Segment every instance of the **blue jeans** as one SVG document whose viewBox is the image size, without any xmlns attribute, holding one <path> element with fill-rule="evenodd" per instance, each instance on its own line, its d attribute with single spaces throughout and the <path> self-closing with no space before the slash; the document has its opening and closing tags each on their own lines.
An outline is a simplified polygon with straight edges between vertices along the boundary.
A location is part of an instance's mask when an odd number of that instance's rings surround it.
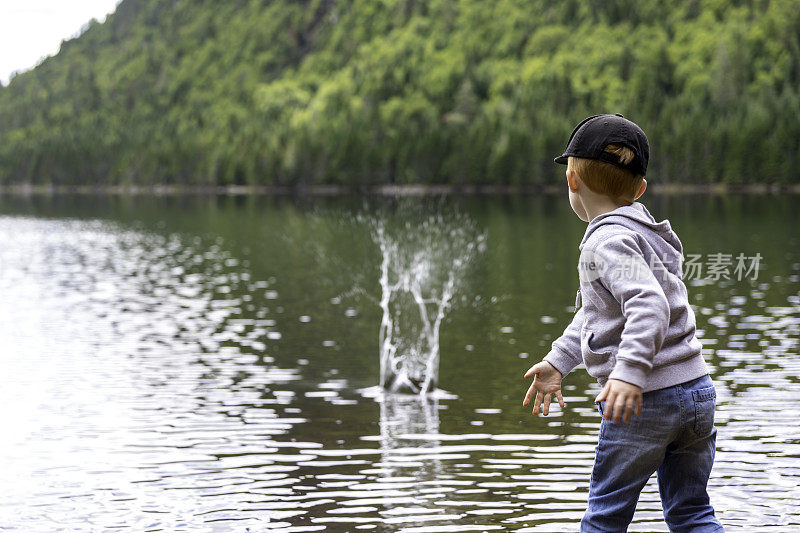
<svg viewBox="0 0 800 533">
<path fill-rule="evenodd" d="M 716 435 L 714 424 L 714 414 L 716 403 L 716 392 L 709 374 L 671 387 L 644 393 L 641 415 L 632 415 L 630 423 L 602 419 L 590 483 L 588 507 L 581 523 L 581 532 L 625 532 L 631 521 L 641 491 L 652 474 L 656 471 L 665 520 L 672 533 L 704 533 L 725 531 L 714 514 L 707 491 L 707 484 L 714 460 Z M 597 406 L 602 414 L 606 401 Z"/>
</svg>

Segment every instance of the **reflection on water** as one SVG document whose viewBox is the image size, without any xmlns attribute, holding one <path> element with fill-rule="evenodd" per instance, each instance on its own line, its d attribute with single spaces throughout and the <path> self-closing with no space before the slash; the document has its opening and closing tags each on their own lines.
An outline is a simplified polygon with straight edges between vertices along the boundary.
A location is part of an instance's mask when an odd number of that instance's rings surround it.
<svg viewBox="0 0 800 533">
<path fill-rule="evenodd" d="M 599 388 L 579 369 L 565 381 L 566 409 L 535 420 L 520 404 L 526 385 L 521 376 L 569 320 L 576 278 L 577 242 L 583 229 L 560 199 L 478 200 L 461 205 L 486 236 L 486 251 L 464 277 L 463 297 L 447 316 L 441 337 L 441 376 L 452 397 L 362 396 L 360 391 L 377 383 L 376 331 L 382 316 L 374 304 L 340 297 L 361 273 L 378 273 L 381 258 L 366 234 L 348 230 L 332 239 L 316 232 L 310 218 L 347 218 L 352 211 L 346 202 L 298 207 L 289 203 L 177 203 L 148 199 L 113 205 L 87 199 L 78 205 L 58 198 L 45 204 L 1 204 L 6 216 L 0 218 L 0 353 L 3 468 L 0 472 L 0 528 L 21 531 L 313 531 L 342 532 L 571 531 L 583 514 L 599 419 L 591 400 Z M 795 531 L 800 523 L 797 504 L 800 499 L 800 368 L 797 357 L 800 334 L 800 245 L 797 233 L 797 199 L 727 200 L 689 199 L 652 201 L 654 215 L 668 214 L 689 252 L 762 253 L 765 266 L 758 279 L 690 285 L 706 356 L 718 389 L 718 451 L 709 491 L 727 531 Z M 631 531 L 664 531 L 656 485 L 651 481 L 643 493 Z"/>
</svg>

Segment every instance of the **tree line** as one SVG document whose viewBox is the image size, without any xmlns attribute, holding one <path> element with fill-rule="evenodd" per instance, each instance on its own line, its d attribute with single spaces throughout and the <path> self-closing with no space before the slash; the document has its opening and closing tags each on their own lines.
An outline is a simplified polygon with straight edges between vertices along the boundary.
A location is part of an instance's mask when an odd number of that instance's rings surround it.
<svg viewBox="0 0 800 533">
<path fill-rule="evenodd" d="M 552 182 L 561 173 L 551 161 L 563 149 L 573 125 L 589 114 L 619 112 L 641 124 L 651 140 L 651 183 L 800 183 L 800 10 L 794 0 L 352 0 L 123 0 L 104 23 L 91 22 L 79 37 L 63 42 L 59 53 L 0 87 L 0 183 L 75 185 L 206 185 L 535 184 Z"/>
</svg>

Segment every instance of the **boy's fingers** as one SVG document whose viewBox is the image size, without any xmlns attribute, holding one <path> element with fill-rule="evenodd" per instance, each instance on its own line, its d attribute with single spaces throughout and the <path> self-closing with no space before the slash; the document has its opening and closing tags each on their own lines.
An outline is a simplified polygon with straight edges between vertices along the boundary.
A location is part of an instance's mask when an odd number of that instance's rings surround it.
<svg viewBox="0 0 800 533">
<path fill-rule="evenodd" d="M 560 390 L 555 392 L 557 400 L 559 401 L 559 404 L 562 409 L 565 407 L 565 403 L 563 399 L 562 394 L 560 391 Z"/>
<path fill-rule="evenodd" d="M 611 419 L 612 414 L 614 410 L 614 401 L 616 397 L 616 393 L 612 392 L 607 395 L 605 399 L 606 403 L 606 408 L 603 417 L 607 420 Z"/>
<path fill-rule="evenodd" d="M 540 404 L 541 404 L 542 397 L 542 393 L 537 391 L 532 412 L 533 416 L 538 416 Z"/>
<path fill-rule="evenodd" d="M 642 399 L 641 395 L 637 395 L 636 402 L 636 409 L 635 413 L 637 416 L 641 414 L 642 408 Z"/>
<path fill-rule="evenodd" d="M 524 398 L 523 402 L 523 406 L 527 406 L 529 404 L 534 392 L 535 388 L 535 384 L 531 384 Z"/>
<path fill-rule="evenodd" d="M 617 394 L 614 404 L 613 422 L 618 423 L 622 416 L 625 409 L 625 398 L 622 394 L 618 395 Z"/>
<path fill-rule="evenodd" d="M 549 414 L 549 408 L 551 401 L 552 396 L 551 393 L 547 393 L 544 398 L 543 409 L 543 415 L 546 416 Z"/>
<path fill-rule="evenodd" d="M 634 409 L 634 400 L 629 397 L 626 401 L 625 406 L 625 410 L 623 420 L 626 423 L 630 421 L 632 413 Z"/>
<path fill-rule="evenodd" d="M 537 364 L 533 366 L 525 373 L 524 378 L 528 378 L 538 373 L 538 364 Z"/>
<path fill-rule="evenodd" d="M 608 394 L 608 388 L 609 390 L 608 382 L 603 388 L 594 401 L 599 402 L 604 400 Z"/>
</svg>

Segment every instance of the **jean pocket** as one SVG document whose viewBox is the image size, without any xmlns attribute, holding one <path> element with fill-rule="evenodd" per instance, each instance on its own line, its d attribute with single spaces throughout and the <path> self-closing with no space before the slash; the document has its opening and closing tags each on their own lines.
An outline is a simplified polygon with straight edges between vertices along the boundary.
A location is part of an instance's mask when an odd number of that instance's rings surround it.
<svg viewBox="0 0 800 533">
<path fill-rule="evenodd" d="M 712 386 L 694 390 L 692 392 L 694 403 L 695 412 L 694 431 L 699 436 L 706 436 L 712 431 L 714 423 L 714 418 L 716 402 L 716 391 L 713 385 Z"/>
</svg>

